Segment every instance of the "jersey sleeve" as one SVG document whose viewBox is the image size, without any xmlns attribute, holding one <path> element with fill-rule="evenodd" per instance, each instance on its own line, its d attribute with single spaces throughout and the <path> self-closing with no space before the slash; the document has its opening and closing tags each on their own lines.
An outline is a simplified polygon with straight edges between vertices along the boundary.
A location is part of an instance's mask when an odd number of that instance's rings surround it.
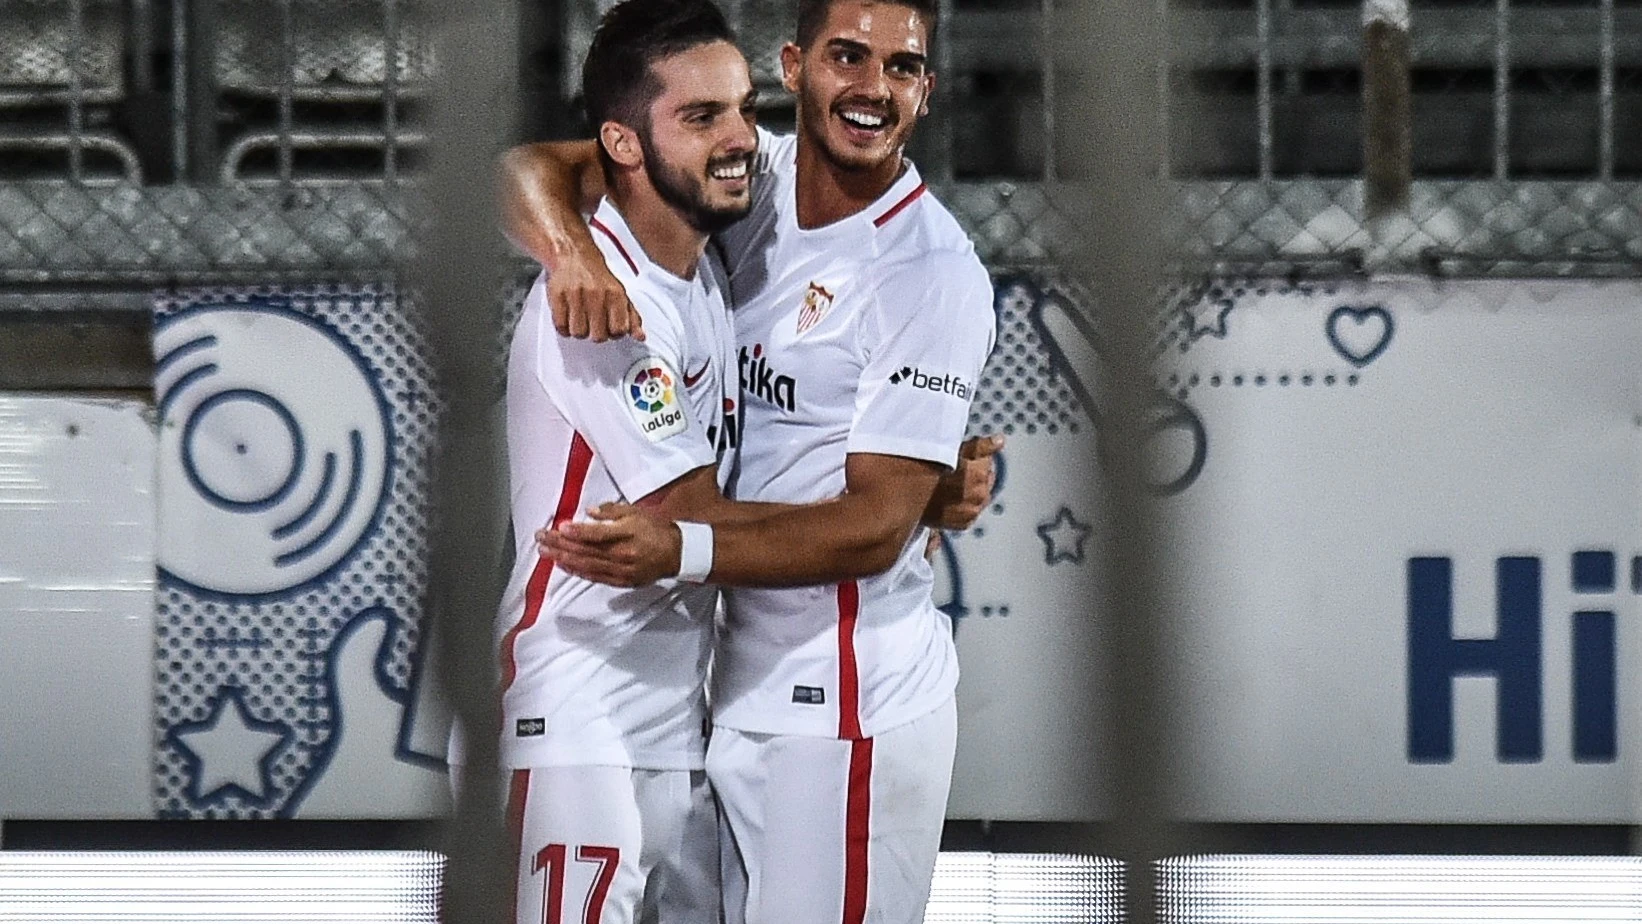
<svg viewBox="0 0 1642 924">
<path fill-rule="evenodd" d="M 972 253 L 932 254 L 891 273 L 879 283 L 873 314 L 861 328 L 865 360 L 857 391 L 855 415 L 846 451 L 903 456 L 955 467 L 979 376 L 994 344 L 995 326 L 990 278 Z"/>
<path fill-rule="evenodd" d="M 681 372 L 685 365 L 683 330 L 677 320 L 642 297 L 632 299 L 644 322 L 646 340 L 640 343 L 629 338 L 603 343 L 560 336 L 552 326 L 546 306 L 536 313 L 540 362 L 537 374 L 545 391 L 610 474 L 624 498 L 634 502 L 697 468 L 717 464 L 716 451 L 688 409 Z"/>
</svg>

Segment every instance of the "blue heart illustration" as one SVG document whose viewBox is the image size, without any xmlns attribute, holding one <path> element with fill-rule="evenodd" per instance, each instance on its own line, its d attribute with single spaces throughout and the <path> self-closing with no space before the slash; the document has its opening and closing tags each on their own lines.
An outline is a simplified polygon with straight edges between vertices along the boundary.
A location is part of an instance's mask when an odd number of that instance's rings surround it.
<svg viewBox="0 0 1642 924">
<path fill-rule="evenodd" d="M 1343 305 L 1333 310 L 1328 316 L 1326 323 L 1326 333 L 1331 346 L 1345 359 L 1358 368 L 1368 365 L 1381 355 L 1391 343 L 1395 326 L 1393 316 L 1383 306 L 1357 307 Z M 1346 323 L 1348 318 L 1352 324 L 1348 327 Z"/>
</svg>

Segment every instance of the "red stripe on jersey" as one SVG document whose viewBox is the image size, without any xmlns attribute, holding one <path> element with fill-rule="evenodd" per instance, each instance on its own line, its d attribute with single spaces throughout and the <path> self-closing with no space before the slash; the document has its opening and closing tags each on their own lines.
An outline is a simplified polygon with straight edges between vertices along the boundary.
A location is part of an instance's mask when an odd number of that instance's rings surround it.
<svg viewBox="0 0 1642 924">
<path fill-rule="evenodd" d="M 838 633 L 839 675 L 839 738 L 847 740 L 861 739 L 862 735 L 859 719 L 859 680 L 853 636 L 859 609 L 859 590 L 856 581 L 839 583 L 837 592 L 839 620 Z"/>
<path fill-rule="evenodd" d="M 617 236 L 606 226 L 595 217 L 590 219 L 590 225 L 608 236 L 635 275 L 639 272 L 635 262 Z"/>
<path fill-rule="evenodd" d="M 524 612 L 519 622 L 508 631 L 502 641 L 502 689 L 505 694 L 517 675 L 516 644 L 518 636 L 537 622 L 545 598 L 547 586 L 553 570 L 553 562 L 549 559 L 539 558 L 526 585 Z M 579 506 L 583 487 L 593 455 L 592 450 L 580 434 L 576 432 L 572 441 L 558 504 L 552 524 L 556 528 L 573 518 Z"/>
<path fill-rule="evenodd" d="M 512 911 L 507 920 L 518 921 L 518 903 L 520 887 L 526 881 L 524 871 L 524 845 L 523 840 L 524 816 L 528 792 L 530 769 L 516 769 L 511 773 L 506 818 L 515 860 L 515 874 L 513 878 L 513 894 L 509 905 Z"/>
<path fill-rule="evenodd" d="M 846 807 L 844 894 L 842 924 L 863 924 L 866 916 L 870 833 L 869 823 L 870 819 L 871 774 L 873 739 L 854 740 L 851 746 Z"/>
<path fill-rule="evenodd" d="M 925 193 L 927 189 L 927 184 L 921 183 L 896 204 L 883 214 L 874 220 L 874 227 L 881 227 Z"/>
</svg>

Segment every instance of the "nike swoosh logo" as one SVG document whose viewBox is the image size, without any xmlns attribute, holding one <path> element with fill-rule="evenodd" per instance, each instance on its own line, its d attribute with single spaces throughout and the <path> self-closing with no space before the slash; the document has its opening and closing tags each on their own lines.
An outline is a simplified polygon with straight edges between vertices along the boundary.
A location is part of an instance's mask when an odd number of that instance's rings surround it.
<svg viewBox="0 0 1642 924">
<path fill-rule="evenodd" d="M 693 375 L 686 369 L 683 379 L 686 388 L 694 387 L 706 373 L 711 365 L 710 359 L 698 372 Z"/>
</svg>

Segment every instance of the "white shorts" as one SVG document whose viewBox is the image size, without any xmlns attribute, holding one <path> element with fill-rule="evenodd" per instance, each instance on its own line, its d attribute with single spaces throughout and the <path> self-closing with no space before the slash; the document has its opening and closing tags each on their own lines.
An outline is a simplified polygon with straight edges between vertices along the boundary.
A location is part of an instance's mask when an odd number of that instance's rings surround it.
<svg viewBox="0 0 1642 924">
<path fill-rule="evenodd" d="M 715 726 L 708 746 L 707 769 L 721 808 L 725 921 L 737 924 L 922 924 L 941 839 L 956 743 L 956 705 L 951 699 L 932 713 L 872 738 L 858 741 L 760 734 Z"/>
<path fill-rule="evenodd" d="M 509 771 L 507 788 L 508 830 L 518 858 L 514 920 L 519 924 L 714 924 L 720 921 L 719 856 L 716 811 L 703 771 L 663 771 L 604 766 L 558 766 Z"/>
</svg>

